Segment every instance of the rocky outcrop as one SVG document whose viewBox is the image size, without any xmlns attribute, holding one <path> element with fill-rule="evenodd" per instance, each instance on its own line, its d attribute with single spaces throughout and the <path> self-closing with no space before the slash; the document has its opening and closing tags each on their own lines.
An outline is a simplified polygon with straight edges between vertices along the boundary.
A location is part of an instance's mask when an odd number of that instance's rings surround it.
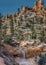
<svg viewBox="0 0 46 65">
<path fill-rule="evenodd" d="M 34 56 L 43 52 L 46 52 L 46 44 L 40 45 L 39 44 L 36 48 L 36 46 L 28 47 L 21 46 L 23 47 L 16 47 L 18 48 L 14 47 L 10 46 L 11 45 L 4 44 L 1 46 L 0 44 L 1 50 L 2 52 L 3 50 L 6 51 L 6 53 L 8 53 L 16 57 L 17 56 L 22 56 L 22 54 L 21 50 L 25 50 L 25 52 L 27 55 Z M 4 49 L 1 48 L 4 47 Z M 8 51 L 9 52 L 7 52 L 7 51 Z"/>
<path fill-rule="evenodd" d="M 0 64 L 3 65 L 15 65 L 16 64 L 14 60 L 14 58 L 11 53 L 10 54 L 8 50 L 6 50 L 6 48 L 2 45 L 0 45 Z M 1 60 L 2 60 L 2 61 L 1 62 Z"/>
<path fill-rule="evenodd" d="M 37 47 L 35 46 L 34 48 L 32 45 L 31 47 L 17 47 L 17 48 L 16 47 L 13 47 L 7 44 L 0 44 L 0 59 L 2 59 L 0 60 L 1 61 L 0 63 L 2 63 L 3 65 L 7 65 L 8 64 L 8 65 L 18 65 L 18 63 L 15 62 L 15 59 L 16 57 L 20 57 L 20 58 L 26 58 L 26 59 L 33 58 L 34 57 L 35 58 L 35 56 L 44 55 L 46 51 L 46 44 L 43 44 L 43 45 L 39 45 Z M 24 55 L 25 55 L 25 56 Z M 2 61 L 1 60 L 2 60 Z"/>
</svg>

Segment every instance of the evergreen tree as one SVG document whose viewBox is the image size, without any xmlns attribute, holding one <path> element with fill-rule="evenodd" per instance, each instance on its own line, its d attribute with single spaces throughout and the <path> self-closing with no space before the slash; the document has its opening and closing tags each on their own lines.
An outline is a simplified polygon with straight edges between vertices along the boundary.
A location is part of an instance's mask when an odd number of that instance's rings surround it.
<svg viewBox="0 0 46 65">
<path fill-rule="evenodd" d="M 2 14 L 0 12 L 0 42 L 1 44 L 2 36 Z"/>
<path fill-rule="evenodd" d="M 10 24 L 11 36 L 14 35 L 14 22 L 12 16 L 10 18 Z"/>
</svg>

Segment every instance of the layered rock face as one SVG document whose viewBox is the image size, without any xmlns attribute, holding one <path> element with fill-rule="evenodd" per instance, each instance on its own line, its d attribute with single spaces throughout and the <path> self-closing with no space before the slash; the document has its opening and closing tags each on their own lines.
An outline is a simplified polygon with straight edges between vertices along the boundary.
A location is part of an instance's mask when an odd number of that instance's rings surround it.
<svg viewBox="0 0 46 65">
<path fill-rule="evenodd" d="M 7 44 L 0 44 L 0 64 L 3 65 L 19 65 L 20 62 L 20 65 L 22 64 L 26 64 L 27 65 L 27 63 L 30 65 L 30 64 L 38 65 L 39 59 L 36 58 L 39 57 L 40 59 L 39 55 L 44 56 L 46 53 L 46 44 L 40 45 L 36 46 L 38 47 L 35 46 L 31 47 L 33 46 L 27 47 L 28 46 L 24 47 L 19 47 L 21 46 L 17 47 L 14 47 Z M 45 58 L 46 58 L 46 57 L 45 56 Z M 44 58 L 43 57 L 43 59 L 44 59 Z M 35 62 L 35 60 L 36 60 L 36 61 Z M 37 61 L 38 61 L 38 62 L 37 63 Z M 36 64 L 34 64 L 34 63 L 35 63 Z"/>
</svg>

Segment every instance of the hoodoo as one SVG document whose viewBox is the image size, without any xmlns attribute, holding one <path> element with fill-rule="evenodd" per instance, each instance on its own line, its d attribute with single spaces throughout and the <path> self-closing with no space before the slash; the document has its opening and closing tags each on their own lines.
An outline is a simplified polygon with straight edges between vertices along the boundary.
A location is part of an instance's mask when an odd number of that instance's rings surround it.
<svg viewBox="0 0 46 65">
<path fill-rule="evenodd" d="M 44 1 L 43 0 L 39 0 L 39 2 L 35 2 L 35 6 L 34 7 L 35 11 L 45 10 L 44 9 Z"/>
</svg>

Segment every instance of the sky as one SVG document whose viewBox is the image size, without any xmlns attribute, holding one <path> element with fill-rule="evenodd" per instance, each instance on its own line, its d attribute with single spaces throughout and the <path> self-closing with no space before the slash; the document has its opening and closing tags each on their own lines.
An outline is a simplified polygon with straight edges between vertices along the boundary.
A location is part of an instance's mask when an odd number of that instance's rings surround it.
<svg viewBox="0 0 46 65">
<path fill-rule="evenodd" d="M 17 12 L 19 7 L 21 9 L 22 6 L 33 7 L 34 6 L 34 2 L 39 0 L 0 0 L 0 13 L 2 13 L 2 15 L 6 15 L 8 13 L 13 14 Z M 46 0 L 44 0 L 44 1 L 45 5 L 44 3 L 45 7 L 46 7 Z"/>
</svg>

